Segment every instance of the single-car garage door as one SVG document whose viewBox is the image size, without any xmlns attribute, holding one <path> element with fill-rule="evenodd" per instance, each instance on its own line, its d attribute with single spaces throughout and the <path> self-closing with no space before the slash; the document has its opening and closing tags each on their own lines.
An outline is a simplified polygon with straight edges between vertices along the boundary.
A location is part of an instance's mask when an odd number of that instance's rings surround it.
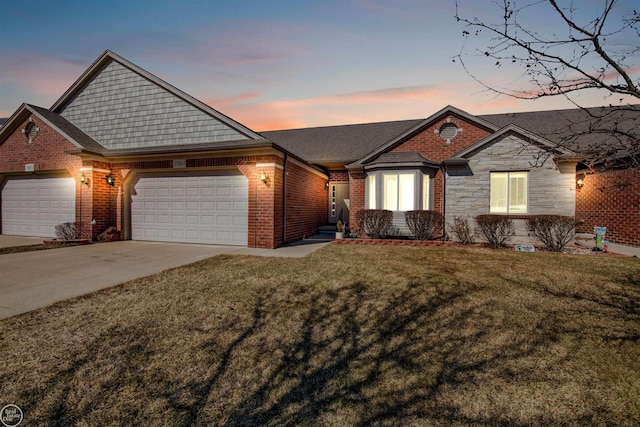
<svg viewBox="0 0 640 427">
<path fill-rule="evenodd" d="M 44 237 L 55 237 L 55 226 L 65 222 L 71 222 L 75 220 L 75 179 L 68 177 L 37 177 L 21 178 L 15 177 L 7 180 L 2 188 L 1 199 L 2 234 L 13 235 Z"/>
<path fill-rule="evenodd" d="M 178 176 L 141 176 L 134 185 L 132 192 L 131 218 L 132 240 L 138 240 L 235 245 L 246 246 L 248 233 L 248 180 L 242 175 L 231 174 L 223 175 Z"/>
</svg>

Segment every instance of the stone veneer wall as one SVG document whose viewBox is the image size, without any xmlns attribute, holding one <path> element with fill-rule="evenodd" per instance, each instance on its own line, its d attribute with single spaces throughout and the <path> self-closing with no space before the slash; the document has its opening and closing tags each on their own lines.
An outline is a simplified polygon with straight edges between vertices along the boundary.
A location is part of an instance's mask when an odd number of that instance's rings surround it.
<svg viewBox="0 0 640 427">
<path fill-rule="evenodd" d="M 513 215 L 516 228 L 516 241 L 520 243 L 533 243 L 528 237 L 526 222 L 526 215 L 551 214 L 574 216 L 576 191 L 575 178 L 575 162 L 557 164 L 547 156 L 540 158 L 541 150 L 512 135 L 500 139 L 472 154 L 466 171 L 459 168 L 448 170 L 446 184 L 446 202 L 445 217 L 447 224 L 452 224 L 455 216 L 468 218 L 471 222 L 476 215 L 489 214 L 490 186 L 490 172 L 528 171 L 528 214 Z M 543 164 L 536 165 L 536 159 Z"/>
</svg>

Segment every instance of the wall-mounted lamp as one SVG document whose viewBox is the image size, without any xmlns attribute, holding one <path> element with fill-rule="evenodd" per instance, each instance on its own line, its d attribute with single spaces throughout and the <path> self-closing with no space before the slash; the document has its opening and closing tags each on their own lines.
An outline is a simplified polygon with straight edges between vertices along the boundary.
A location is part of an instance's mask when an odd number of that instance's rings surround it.
<svg viewBox="0 0 640 427">
<path fill-rule="evenodd" d="M 581 188 L 584 186 L 584 182 L 585 174 L 578 174 L 577 177 L 576 183 L 576 187 L 580 189 Z"/>
<path fill-rule="evenodd" d="M 110 174 L 105 177 L 105 181 L 106 181 L 108 185 L 113 187 L 115 183 L 115 177 L 112 175 Z"/>
<path fill-rule="evenodd" d="M 82 172 L 79 178 L 80 182 L 80 183 L 85 185 L 88 186 L 90 185 L 90 181 Z"/>
<path fill-rule="evenodd" d="M 266 186 L 267 183 L 269 178 L 267 174 L 263 171 L 262 171 L 259 178 Z"/>
<path fill-rule="evenodd" d="M 328 179 L 325 183 L 325 189 L 329 189 L 330 183 L 330 182 Z"/>
</svg>

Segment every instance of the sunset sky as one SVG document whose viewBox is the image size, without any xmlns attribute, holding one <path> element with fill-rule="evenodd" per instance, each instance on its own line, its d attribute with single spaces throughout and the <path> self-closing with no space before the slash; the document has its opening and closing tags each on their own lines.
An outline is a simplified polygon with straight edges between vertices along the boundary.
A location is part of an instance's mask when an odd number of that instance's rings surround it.
<svg viewBox="0 0 640 427">
<path fill-rule="evenodd" d="M 242 1 L 170 0 L 32 0 L 28 2 L 3 1 L 0 12 L 0 117 L 8 117 L 24 102 L 49 108 L 105 49 L 109 49 L 223 113 L 257 131 L 263 130 L 424 118 L 450 104 L 474 114 L 569 108 L 574 106 L 561 98 L 527 101 L 489 94 L 452 59 L 463 47 L 463 25 L 455 21 L 455 0 L 343 0 L 339 1 L 271 0 Z M 469 59 L 474 71 L 489 83 L 503 85 L 516 81 L 518 74 L 512 70 L 496 68 L 485 61 Z M 500 11 L 495 0 L 459 0 L 461 15 L 495 20 Z M 610 104 L 613 100 L 601 92 L 581 98 L 580 102 L 586 106 Z M 580 0 L 578 13 L 590 14 L 603 2 L 598 0 Z M 622 0 L 620 5 L 622 12 L 634 8 L 635 0 Z M 558 22 L 545 16 L 541 21 L 548 31 Z"/>
</svg>

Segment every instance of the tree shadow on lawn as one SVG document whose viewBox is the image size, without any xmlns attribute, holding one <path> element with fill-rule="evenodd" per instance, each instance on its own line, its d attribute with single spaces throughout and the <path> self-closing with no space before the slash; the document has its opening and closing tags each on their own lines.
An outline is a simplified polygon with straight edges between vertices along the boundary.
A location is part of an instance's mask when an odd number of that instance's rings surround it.
<svg viewBox="0 0 640 427">
<path fill-rule="evenodd" d="M 269 332 L 269 314 L 257 310 L 254 314 L 254 322 L 226 352 L 214 375 L 196 387 L 204 398 L 190 409 L 189 424 L 212 423 L 204 414 L 204 409 L 225 406 L 224 395 L 210 395 L 224 380 L 237 384 L 247 391 L 240 405 L 228 405 L 223 420 L 226 425 L 352 425 L 357 426 L 402 424 L 427 420 L 442 424 L 527 425 L 545 422 L 545 415 L 541 412 L 525 420 L 519 420 L 456 398 L 455 394 L 468 395 L 468 389 L 480 388 L 479 393 L 485 393 L 479 383 L 504 376 L 510 382 L 517 375 L 554 384 L 555 380 L 532 370 L 516 372 L 511 368 L 514 360 L 528 358 L 547 342 L 557 338 L 547 330 L 532 337 L 504 329 L 505 336 L 495 343 L 495 328 L 484 329 L 477 325 L 490 323 L 493 319 L 482 319 L 485 306 L 461 308 L 465 296 L 474 289 L 451 286 L 443 288 L 433 285 L 427 288 L 419 283 L 410 284 L 380 309 L 369 304 L 366 284 L 356 283 L 342 288 L 310 295 L 310 303 L 291 339 L 284 337 L 276 342 L 258 339 L 255 344 L 262 348 L 259 358 L 252 363 L 265 371 L 245 379 L 227 363 L 243 341 Z M 425 292 L 433 293 L 427 298 L 423 297 Z M 215 339 L 210 350 L 215 352 Z"/>
<path fill-rule="evenodd" d="M 566 383 L 570 375 L 561 375 L 572 356 L 570 351 L 549 351 L 557 347 L 567 332 L 553 310 L 530 320 L 495 299 L 482 298 L 485 287 L 463 282 L 443 284 L 427 277 L 396 286 L 388 299 L 381 299 L 374 288 L 361 281 L 333 289 L 309 290 L 302 287 L 294 294 L 277 287 L 265 288 L 232 339 L 222 345 L 219 337 L 230 324 L 223 322 L 204 333 L 206 338 L 191 348 L 186 330 L 184 353 L 204 353 L 199 372 L 181 374 L 155 362 L 164 355 L 155 341 L 163 338 L 148 321 L 116 326 L 88 342 L 82 350 L 68 356 L 58 373 L 45 383 L 25 388 L 23 398 L 42 406 L 29 417 L 34 424 L 67 425 L 96 421 L 95 409 L 116 404 L 117 410 L 105 411 L 109 423 L 147 423 L 155 418 L 172 425 L 243 425 L 247 426 L 342 425 L 365 426 L 372 425 L 441 424 L 510 425 L 589 424 L 594 412 L 575 403 L 584 396 L 567 397 Z M 98 370 L 98 382 L 80 387 L 77 382 L 88 372 Z M 600 420 L 608 419 L 607 408 L 601 407 Z M 596 331 L 606 337 L 605 329 Z"/>
</svg>

